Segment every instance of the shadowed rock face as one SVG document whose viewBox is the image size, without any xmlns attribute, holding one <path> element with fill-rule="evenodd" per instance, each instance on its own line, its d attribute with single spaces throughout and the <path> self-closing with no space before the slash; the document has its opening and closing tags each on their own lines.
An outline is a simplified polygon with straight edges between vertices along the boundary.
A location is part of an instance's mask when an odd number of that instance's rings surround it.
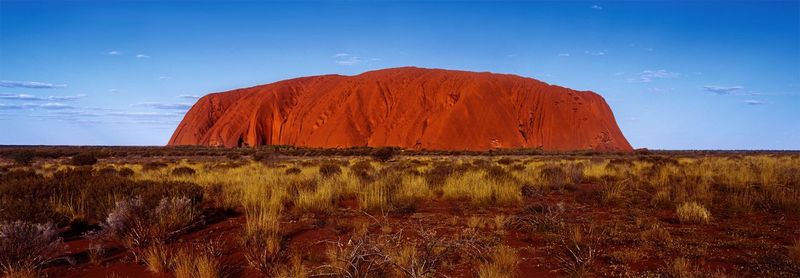
<svg viewBox="0 0 800 278">
<path fill-rule="evenodd" d="M 200 145 L 234 147 L 238 146 L 287 145 L 306 147 L 396 146 L 412 149 L 447 150 L 486 150 L 496 148 L 541 148 L 545 150 L 577 150 L 632 151 L 631 147 L 616 124 L 613 114 L 602 97 L 592 92 L 573 90 L 514 75 L 405 67 L 372 71 L 354 76 L 328 75 L 298 78 L 254 87 L 207 95 L 200 99 L 185 116 L 169 141 L 169 145 Z"/>
</svg>

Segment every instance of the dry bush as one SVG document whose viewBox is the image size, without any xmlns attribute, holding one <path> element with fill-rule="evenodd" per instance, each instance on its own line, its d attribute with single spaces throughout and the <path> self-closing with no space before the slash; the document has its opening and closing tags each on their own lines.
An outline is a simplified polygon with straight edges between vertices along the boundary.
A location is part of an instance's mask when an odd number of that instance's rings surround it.
<svg viewBox="0 0 800 278">
<path fill-rule="evenodd" d="M 327 255 L 330 263 L 321 266 L 321 276 L 334 276 L 350 278 L 384 277 L 388 272 L 391 261 L 385 252 L 379 245 L 377 238 L 369 235 L 352 238 L 345 242 L 332 242 L 333 248 L 327 248 Z"/>
<path fill-rule="evenodd" d="M 34 160 L 36 156 L 34 152 L 33 151 L 21 150 L 23 151 L 19 151 L 13 152 L 7 155 L 10 159 L 14 161 L 16 165 L 30 165 Z"/>
<path fill-rule="evenodd" d="M 375 160 L 381 162 L 386 162 L 390 160 L 401 153 L 401 149 L 394 147 L 380 147 L 380 148 L 373 149 L 375 150 L 371 153 L 371 157 Z"/>
<path fill-rule="evenodd" d="M 566 210 L 561 202 L 558 205 L 552 206 L 540 204 L 534 204 L 526 206 L 525 210 L 525 214 L 510 217 L 506 221 L 506 227 L 531 235 L 536 232 L 557 232 L 562 230 L 565 224 L 563 214 Z"/>
<path fill-rule="evenodd" d="M 265 164 L 269 164 L 275 161 L 277 157 L 277 153 L 270 151 L 263 150 L 257 152 L 252 155 L 252 160 L 258 162 Z"/>
<path fill-rule="evenodd" d="M 145 171 L 153 171 L 164 168 L 168 167 L 168 164 L 163 162 L 157 161 L 151 161 L 153 162 L 148 162 L 142 165 L 142 170 Z"/>
<path fill-rule="evenodd" d="M 101 175 L 86 166 L 80 168 L 61 170 L 49 175 L 41 175 L 34 173 L 25 174 L 14 171 L 0 177 L 0 202 L 5 208 L 0 210 L 0 221 L 8 221 L 23 220 L 41 223 L 50 222 L 58 226 L 63 226 L 76 220 L 85 221 L 90 224 L 101 222 L 115 206 L 117 200 L 139 196 L 149 206 L 155 206 L 163 197 L 186 196 L 196 205 L 202 201 L 203 192 L 201 187 L 191 183 L 167 181 L 147 181 L 133 180 L 113 175 Z"/>
<path fill-rule="evenodd" d="M 46 224 L 34 224 L 27 222 L 20 221 L 0 223 L 0 272 L 5 277 L 33 277 L 37 276 L 38 268 L 55 259 L 62 248 L 62 241 L 57 232 L 52 225 Z"/>
<path fill-rule="evenodd" d="M 509 158 L 505 157 L 507 158 L 502 158 L 498 160 L 497 161 L 498 164 L 503 165 L 508 165 L 512 164 L 516 162 L 516 160 Z"/>
<path fill-rule="evenodd" d="M 360 160 L 356 162 L 349 166 L 351 171 L 359 171 L 370 172 L 374 170 L 374 167 L 373 167 L 371 162 L 367 160 Z"/>
<path fill-rule="evenodd" d="M 132 169 L 125 167 L 118 169 L 118 175 L 122 177 L 130 177 L 134 175 L 135 173 Z"/>
<path fill-rule="evenodd" d="M 288 168 L 285 170 L 285 174 L 290 175 L 297 175 L 303 172 L 302 171 L 300 168 L 294 167 L 290 167 L 292 168 Z"/>
<path fill-rule="evenodd" d="M 458 241 L 441 233 L 434 229 L 430 229 L 420 226 L 417 230 L 418 240 L 412 241 L 402 237 L 402 232 L 390 237 L 389 242 L 393 245 L 388 252 L 391 262 L 396 270 L 407 277 L 434 277 L 441 274 L 440 271 L 445 265 L 451 263 L 457 256 L 460 245 Z"/>
<path fill-rule="evenodd" d="M 549 188 L 560 189 L 565 187 L 568 183 L 568 179 L 567 174 L 562 167 L 554 165 L 542 167 L 539 172 L 539 177 L 543 184 L 542 184 L 544 188 Z"/>
<path fill-rule="evenodd" d="M 699 204 L 695 202 L 687 202 L 689 203 L 684 203 L 677 207 L 676 211 L 678 218 L 682 223 L 693 224 L 704 224 L 709 222 L 711 217 L 710 213 L 706 208 Z"/>
<path fill-rule="evenodd" d="M 323 177 L 329 177 L 337 175 L 339 175 L 342 171 L 340 166 L 336 164 L 330 163 L 326 163 L 319 166 L 319 174 Z"/>
<path fill-rule="evenodd" d="M 70 164 L 76 166 L 86 166 L 93 165 L 98 162 L 97 161 L 96 155 L 90 152 L 85 152 L 73 156 L 70 160 Z"/>
<path fill-rule="evenodd" d="M 570 277 L 585 277 L 591 272 L 592 266 L 596 257 L 596 251 L 593 246 L 593 227 L 586 229 L 577 226 L 572 229 L 565 230 L 565 233 L 561 235 L 561 246 L 562 250 L 561 254 L 557 256 L 559 262 L 562 270 Z"/>
<path fill-rule="evenodd" d="M 195 170 L 192 168 L 184 166 L 180 166 L 182 167 L 177 167 L 172 170 L 172 175 L 177 176 L 191 176 L 196 174 L 196 170 Z"/>
<path fill-rule="evenodd" d="M 504 245 L 499 245 L 493 249 L 488 261 L 478 266 L 478 276 L 482 278 L 491 278 L 516 277 L 516 270 L 518 263 L 518 258 L 516 250 L 514 248 Z"/>
<path fill-rule="evenodd" d="M 202 224 L 202 220 L 197 210 L 188 198 L 183 197 L 179 198 L 163 198 L 155 208 L 148 207 L 139 199 L 125 199 L 118 202 L 116 208 L 110 213 L 105 222 L 101 224 L 102 231 L 101 236 L 107 239 L 118 241 L 131 250 L 138 259 L 145 259 L 146 248 L 152 245 L 168 242 L 187 230 Z"/>
<path fill-rule="evenodd" d="M 424 176 L 425 176 L 428 183 L 432 188 L 437 189 L 443 186 L 447 179 L 456 174 L 459 170 L 454 167 L 453 163 L 447 162 L 438 162 L 433 164 L 432 168 L 425 172 Z"/>
<path fill-rule="evenodd" d="M 99 175 L 117 175 L 118 173 L 118 171 L 113 167 L 105 167 L 97 171 Z"/>
</svg>

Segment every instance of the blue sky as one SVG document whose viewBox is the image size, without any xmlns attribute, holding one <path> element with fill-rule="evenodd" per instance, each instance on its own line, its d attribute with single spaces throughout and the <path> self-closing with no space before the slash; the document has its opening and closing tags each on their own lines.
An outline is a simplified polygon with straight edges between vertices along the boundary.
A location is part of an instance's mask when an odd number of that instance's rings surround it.
<svg viewBox="0 0 800 278">
<path fill-rule="evenodd" d="M 606 97 L 623 132 L 634 147 L 661 149 L 800 149 L 800 2 L 497 2 L 225 2 L 118 2 L 32 2 L 0 1 L 0 144 L 153 145 L 164 145 L 187 109 L 200 95 L 302 76 L 334 73 L 351 75 L 370 70 L 402 66 L 415 66 L 517 74 L 576 89 L 594 91 Z"/>
</svg>

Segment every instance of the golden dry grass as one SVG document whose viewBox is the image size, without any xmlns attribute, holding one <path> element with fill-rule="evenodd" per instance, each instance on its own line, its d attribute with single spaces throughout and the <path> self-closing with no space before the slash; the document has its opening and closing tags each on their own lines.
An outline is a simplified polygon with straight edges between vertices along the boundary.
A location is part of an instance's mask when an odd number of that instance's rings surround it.
<svg viewBox="0 0 800 278">
<path fill-rule="evenodd" d="M 449 199 L 468 199 L 474 206 L 483 207 L 494 205 L 508 206 L 518 204 L 522 198 L 520 189 L 520 185 L 506 180 L 500 180 L 488 177 L 486 171 L 479 170 L 477 171 L 469 171 L 460 175 L 454 176 L 446 180 L 442 189 L 444 198 Z"/>
<path fill-rule="evenodd" d="M 677 211 L 676 211 L 678 219 L 683 223 L 694 224 L 704 224 L 709 222 L 711 217 L 710 212 L 706 208 L 699 204 L 694 202 L 687 202 L 689 203 L 684 203 L 677 207 Z"/>
</svg>

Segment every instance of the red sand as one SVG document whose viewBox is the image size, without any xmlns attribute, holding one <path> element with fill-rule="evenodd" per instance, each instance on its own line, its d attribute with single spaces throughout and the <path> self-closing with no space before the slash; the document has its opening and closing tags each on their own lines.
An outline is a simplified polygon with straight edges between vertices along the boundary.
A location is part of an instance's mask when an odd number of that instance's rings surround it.
<svg viewBox="0 0 800 278">
<path fill-rule="evenodd" d="M 395 146 L 412 149 L 447 150 L 485 150 L 497 148 L 541 148 L 545 150 L 576 150 L 633 151 L 618 127 L 612 112 L 602 97 L 593 92 L 573 90 L 514 75 L 405 67 L 372 71 L 354 76 L 328 75 L 298 78 L 254 87 L 207 95 L 199 100 L 186 115 L 172 136 L 169 145 L 203 145 L 233 147 L 240 146 L 281 145 L 335 148 L 362 146 Z"/>
</svg>

